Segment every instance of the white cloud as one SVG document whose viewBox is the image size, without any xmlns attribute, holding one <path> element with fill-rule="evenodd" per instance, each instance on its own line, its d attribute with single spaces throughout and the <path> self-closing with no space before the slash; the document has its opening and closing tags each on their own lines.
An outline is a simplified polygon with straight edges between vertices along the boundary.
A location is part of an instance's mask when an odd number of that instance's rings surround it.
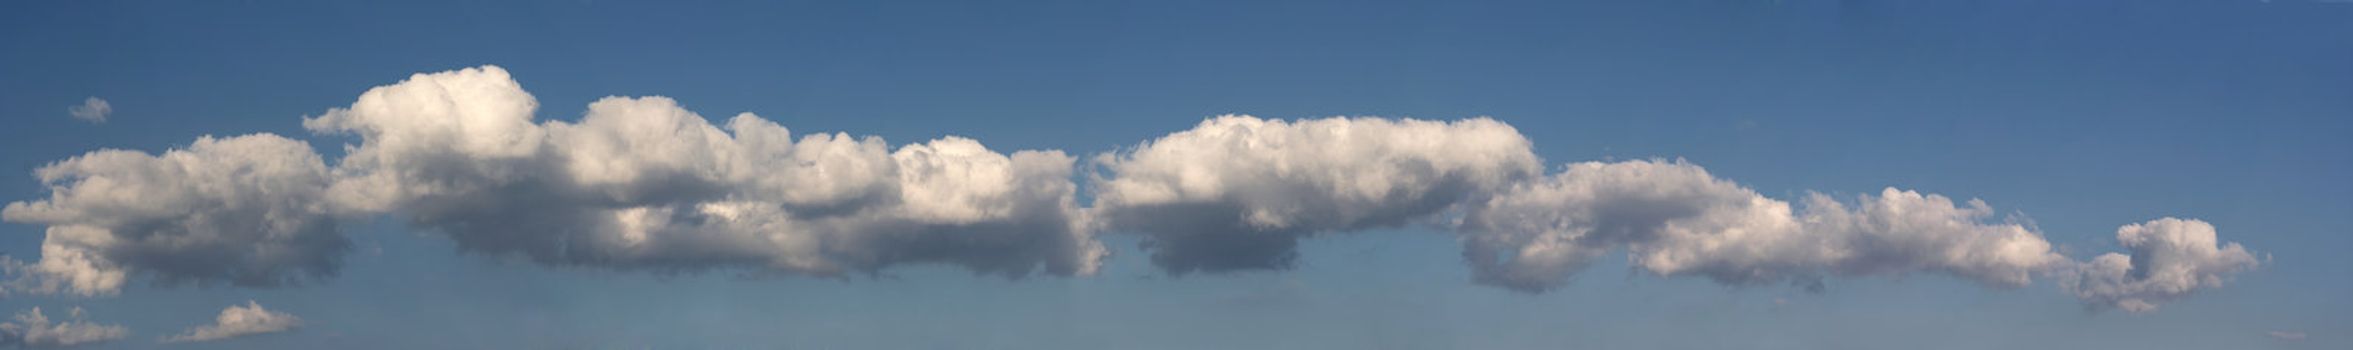
<svg viewBox="0 0 2353 350">
<path fill-rule="evenodd" d="M 2265 334 L 2274 339 L 2289 341 L 2301 341 L 2307 339 L 2307 334 L 2302 332 L 2280 331 L 2270 331 Z"/>
<path fill-rule="evenodd" d="M 1822 278 L 1942 273 L 2002 288 L 2028 285 L 2037 275 L 2059 277 L 2062 289 L 2095 306 L 2147 311 L 2257 265 L 2253 253 L 2221 241 L 2204 221 L 2168 218 L 2124 227 L 2117 235 L 2129 252 L 2072 262 L 2029 225 L 1998 220 L 1986 203 L 1892 188 L 1844 200 L 1814 193 L 1795 202 L 1770 198 L 1683 161 L 1584 162 L 1547 175 L 1529 140 L 1510 125 L 1484 118 L 1449 121 L 1367 118 L 1277 120 L 1228 115 L 1091 160 L 1092 208 L 1077 205 L 1076 159 L 1058 150 L 999 152 L 962 136 L 894 146 L 875 136 L 802 134 L 746 112 L 717 124 L 665 97 L 610 97 L 594 102 L 579 121 L 537 120 L 538 101 L 502 68 L 484 67 L 424 74 L 366 91 L 352 104 L 303 121 L 315 133 L 357 136 L 332 167 L 305 143 L 268 134 L 199 139 L 188 147 L 156 154 L 102 149 L 39 169 L 50 198 L 7 204 L 0 218 L 48 226 L 38 261 L 0 260 L 11 276 L 0 291 L 110 296 L 136 277 L 171 283 L 277 286 L 332 276 L 351 247 L 336 221 L 387 215 L 450 238 L 464 252 L 521 257 L 544 264 L 658 271 L 729 269 L 821 276 L 869 273 L 904 264 L 944 264 L 1001 276 L 1093 274 L 1109 252 L 1093 236 L 1100 230 L 1143 234 L 1153 263 L 1171 274 L 1289 267 L 1299 241 L 1316 235 L 1427 223 L 1456 229 L 1477 283 L 1530 292 L 1554 288 L 1607 253 L 1623 250 L 1634 267 L 1659 276 L 1697 276 L 1728 284 L 1795 283 L 1817 286 Z"/>
<path fill-rule="evenodd" d="M 2237 243 L 2219 243 L 2215 227 L 2204 221 L 2168 217 L 2137 224 L 2126 225 L 2118 229 L 2116 237 L 2130 254 L 2106 253 L 2080 265 L 2061 282 L 2064 288 L 2093 306 L 2118 308 L 2131 312 L 2155 311 L 2158 302 L 2179 298 L 2200 289 L 2221 287 L 2229 275 L 2251 269 L 2260 264 L 2255 256 Z"/>
<path fill-rule="evenodd" d="M 38 262 L 1 261 L 16 279 L 6 283 L 9 290 L 36 293 L 64 293 L 86 296 L 115 294 L 133 274 L 148 274 L 165 283 L 226 283 L 244 286 L 273 286 L 333 275 L 349 245 L 318 200 L 329 181 L 327 168 L 307 144 L 265 133 L 227 138 L 202 137 L 186 148 L 155 155 L 125 150 L 101 150 L 45 166 L 35 172 L 52 194 L 45 200 L 9 203 L 0 213 L 7 221 L 48 225 Z"/>
<path fill-rule="evenodd" d="M 312 131 L 357 134 L 361 140 L 335 170 L 339 178 L 327 195 L 344 212 L 399 213 L 417 225 L 447 233 L 464 251 L 520 255 L 542 263 L 630 269 L 689 270 L 724 267 L 763 267 L 773 271 L 826 276 L 869 271 L 904 263 L 949 263 L 981 272 L 1017 276 L 1041 269 L 1059 275 L 1090 275 L 1107 253 L 1092 237 L 1074 201 L 1073 159 L 1058 151 L 996 152 L 969 138 L 949 137 L 892 149 L 880 138 L 828 133 L 795 137 L 784 127 L 750 114 L 737 115 L 721 127 L 663 97 L 609 98 L 594 102 L 580 122 L 532 121 L 537 102 L 501 68 L 487 67 L 419 75 L 401 83 L 368 90 L 354 105 L 304 121 Z"/>
<path fill-rule="evenodd" d="M 1194 128 L 1152 140 L 1127 151 L 1097 156 L 1096 162 L 1108 172 L 1095 178 L 1094 210 L 1110 229 L 1147 234 L 1153 262 L 1173 273 L 1288 267 L 1298 239 L 1318 233 L 1398 226 L 1433 216 L 1457 203 L 1540 173 L 1541 163 L 1530 150 L 1530 143 L 1509 125 L 1483 118 L 1449 122 L 1368 118 L 1338 118 L 1285 121 L 1242 116 L 1225 116 L 1203 121 Z"/>
<path fill-rule="evenodd" d="M 443 231 L 468 252 L 521 255 L 548 264 L 660 270 L 754 267 L 780 272 L 832 276 L 908 263 L 947 263 L 986 273 L 1018 276 L 1041 270 L 1058 275 L 1091 275 L 1108 253 L 1085 227 L 1087 218 L 1074 201 L 1073 158 L 1058 151 L 993 152 L 975 140 L 951 137 L 891 149 L 879 138 L 820 133 L 796 138 L 784 127 L 745 113 L 719 128 L 665 98 L 610 98 L 594 103 L 583 121 L 532 123 L 536 102 L 500 68 L 481 68 L 413 76 L 409 81 L 370 90 L 353 105 L 304 122 L 311 130 L 358 134 L 362 140 L 332 169 L 305 143 L 267 134 L 199 140 L 187 148 L 155 154 L 106 149 L 43 167 L 37 174 L 50 188 L 50 199 L 8 204 L 6 220 L 49 226 L 38 261 L 0 260 L 12 278 L 0 291 L 89 296 L 113 295 L 135 278 L 150 276 L 157 282 L 275 286 L 332 276 L 351 245 L 335 228 L 337 218 L 397 214 L 419 227 Z"/>
<path fill-rule="evenodd" d="M 2005 287 L 2027 285 L 2031 275 L 2063 260 L 2040 235 L 2019 224 L 1983 222 L 1993 211 L 1978 200 L 1959 206 L 1946 197 L 1888 188 L 1876 196 L 1860 195 L 1852 207 L 1823 195 L 1810 196 L 1805 212 L 1794 211 L 1789 203 L 1767 198 L 1688 163 L 1640 160 L 1609 163 L 1591 162 L 1573 164 L 1546 180 L 1524 184 L 1473 208 L 1463 224 L 1465 251 L 1479 283 L 1535 292 L 1560 285 L 1599 256 L 1615 249 L 1626 249 L 1634 266 L 1659 275 L 1701 275 L 1730 285 L 1770 282 L 1811 283 L 1826 275 L 1861 275 L 1942 272 Z"/>
<path fill-rule="evenodd" d="M 200 342 L 287 331 L 301 326 L 303 321 L 299 317 L 286 313 L 267 310 L 252 300 L 244 305 L 232 305 L 224 309 L 216 318 L 214 323 L 195 327 L 176 335 L 163 338 L 163 342 Z"/>
<path fill-rule="evenodd" d="M 2019 223 L 1988 221 L 1994 210 L 1980 200 L 1957 202 L 1947 197 L 1890 188 L 1846 203 L 1820 194 L 1808 195 L 1802 210 L 1711 175 L 1698 166 L 1682 162 L 1638 160 L 1612 163 L 1592 162 L 1572 164 L 1546 180 L 1523 184 L 1470 209 L 1461 226 L 1466 253 L 1478 282 L 1524 291 L 1539 291 L 1558 286 L 1597 257 L 1616 249 L 1627 250 L 1631 265 L 1660 276 L 1699 275 L 1728 285 L 1773 282 L 1815 283 L 1823 276 L 1900 275 L 1919 272 L 1948 274 L 2003 288 L 2028 285 L 2036 275 L 2056 275 L 2063 289 L 2094 305 L 2143 312 L 2200 288 L 2220 287 L 2229 275 L 2257 266 L 2256 258 L 2236 243 L 2218 243 L 2214 227 L 2202 221 L 2167 218 L 2122 227 L 2117 236 L 2131 254 L 2109 253 L 2083 263 L 2061 256 L 2039 232 Z"/>
<path fill-rule="evenodd" d="M 81 308 L 72 308 L 65 320 L 50 320 L 37 306 L 29 310 L 16 314 L 12 321 L 0 323 L 0 346 L 11 346 L 21 348 L 58 348 L 101 343 L 128 337 L 128 329 L 120 325 L 99 324 L 85 320 Z"/>
<path fill-rule="evenodd" d="M 69 114 L 76 119 L 94 123 L 102 123 L 106 122 L 113 111 L 110 103 L 106 100 L 95 97 L 88 97 L 81 105 L 73 106 L 68 108 Z"/>
</svg>

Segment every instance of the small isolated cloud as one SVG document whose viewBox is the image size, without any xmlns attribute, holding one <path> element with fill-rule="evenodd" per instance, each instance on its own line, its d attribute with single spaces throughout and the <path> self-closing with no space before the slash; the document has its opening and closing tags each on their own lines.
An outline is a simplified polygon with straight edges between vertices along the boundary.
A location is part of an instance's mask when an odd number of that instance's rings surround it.
<svg viewBox="0 0 2353 350">
<path fill-rule="evenodd" d="M 2275 339 L 2287 341 L 2299 341 L 2307 339 L 2307 334 L 2302 332 L 2280 331 L 2270 331 L 2266 333 L 2266 335 Z"/>
<path fill-rule="evenodd" d="M 128 337 L 128 329 L 120 325 L 99 324 L 85 320 L 82 309 L 73 307 L 65 320 L 51 320 L 37 306 L 29 310 L 16 314 L 13 320 L 0 324 L 0 346 L 23 348 L 58 348 L 101 343 Z"/>
<path fill-rule="evenodd" d="M 195 327 L 179 334 L 163 338 L 165 343 L 212 341 L 253 335 L 288 331 L 300 327 L 303 322 L 300 318 L 287 313 L 266 310 L 256 302 L 250 301 L 243 306 L 233 305 L 223 310 L 216 318 L 215 323 Z"/>
<path fill-rule="evenodd" d="M 105 123 L 113 111 L 109 101 L 95 97 L 88 97 L 81 105 L 69 107 L 68 110 L 72 117 L 76 119 L 94 123 Z"/>
</svg>

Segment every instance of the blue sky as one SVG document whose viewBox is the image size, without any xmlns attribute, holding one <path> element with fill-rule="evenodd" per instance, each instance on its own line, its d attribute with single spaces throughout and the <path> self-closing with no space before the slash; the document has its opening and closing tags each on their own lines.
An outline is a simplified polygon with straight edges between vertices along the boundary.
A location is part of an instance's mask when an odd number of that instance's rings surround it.
<svg viewBox="0 0 2353 350">
<path fill-rule="evenodd" d="M 738 268 L 681 274 L 547 265 L 462 252 L 452 240 L 384 217 L 343 225 L 355 248 L 335 277 L 298 286 L 152 285 L 137 279 L 114 297 L 9 294 L 0 310 L 85 308 L 88 320 L 126 326 L 131 335 L 96 348 L 1585 348 L 2344 348 L 2353 342 L 2353 234 L 2353 31 L 2353 3 L 2294 1 L 1856 1 L 1339 2 L 1035 3 L 674 4 L 591 1 L 522 3 L 11 3 L 0 15 L 0 202 L 48 198 L 33 169 L 105 147 L 162 153 L 203 135 L 276 134 L 307 141 L 333 165 L 359 138 L 306 131 L 302 121 L 415 74 L 497 64 L 538 99 L 538 120 L 576 120 L 604 96 L 666 96 L 714 121 L 748 111 L 794 130 L 882 136 L 894 146 L 954 135 L 980 140 L 994 150 L 1057 149 L 1082 157 L 1130 148 L 1226 113 L 1288 119 L 1353 115 L 1448 120 L 1487 116 L 1517 128 L 1550 169 L 1572 162 L 1678 157 L 1775 199 L 1796 200 L 1813 191 L 1846 198 L 1892 186 L 1987 202 L 2002 216 L 2020 217 L 2074 260 L 2119 250 L 2116 226 L 2170 216 L 2202 219 L 2264 258 L 2261 266 L 2145 314 L 2088 308 L 2046 278 L 2013 290 L 1934 273 L 1828 279 L 1819 293 L 1782 285 L 1723 286 L 1704 279 L 1648 275 L 1614 252 L 1557 289 L 1536 295 L 1474 284 L 1452 233 L 1413 225 L 1307 237 L 1293 269 L 1170 276 L 1152 267 L 1138 235 L 1101 234 L 1113 254 L 1095 276 L 1000 278 L 940 265 L 908 265 L 844 279 L 757 275 Z M 156 343 L 248 299 L 305 320 L 296 331 L 200 343 Z M 36 259 L 45 235 L 41 224 L 0 224 L 0 250 L 17 259 Z M 77 120 L 66 111 L 91 96 L 106 100 L 113 111 L 102 124 Z"/>
</svg>

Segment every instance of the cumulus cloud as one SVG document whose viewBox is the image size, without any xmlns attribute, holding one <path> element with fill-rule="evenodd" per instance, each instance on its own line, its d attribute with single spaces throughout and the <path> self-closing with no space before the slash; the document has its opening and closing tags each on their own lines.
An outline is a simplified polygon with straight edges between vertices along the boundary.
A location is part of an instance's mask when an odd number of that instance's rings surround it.
<svg viewBox="0 0 2353 350">
<path fill-rule="evenodd" d="M 1075 201 L 1074 158 L 1057 151 L 996 152 L 971 139 L 950 137 L 892 148 L 880 138 L 830 134 L 794 135 L 780 125 L 745 113 L 718 127 L 666 98 L 610 98 L 595 102 L 581 122 L 533 122 L 537 102 L 500 68 L 486 67 L 414 76 L 398 84 L 371 89 L 352 105 L 304 121 L 312 131 L 358 135 L 344 158 L 331 168 L 305 143 L 267 134 L 200 139 L 188 147 L 157 154 L 104 149 L 38 169 L 52 196 L 44 200 L 10 203 L 3 212 L 8 221 L 48 226 L 39 261 L 0 260 L 11 276 L 4 291 L 98 296 L 115 294 L 134 277 L 151 276 L 157 282 L 271 287 L 333 276 L 351 243 L 335 230 L 337 218 L 392 214 L 448 235 L 465 251 L 520 256 L 550 264 L 657 270 L 759 267 L 778 272 L 828 276 L 877 270 L 902 263 L 947 263 L 986 273 L 1019 276 L 1041 270 L 1058 275 L 1090 275 L 1108 253 L 1094 239 Z"/>
<path fill-rule="evenodd" d="M 2148 312 L 2157 309 L 2157 302 L 2179 298 L 2200 289 L 2221 287 L 2230 275 L 2256 267 L 2259 263 L 2255 255 L 2236 243 L 2219 242 L 2214 226 L 2204 221 L 2168 217 L 2137 224 L 2126 225 L 2118 229 L 2116 238 L 2130 253 L 2106 253 L 2080 265 L 2061 282 L 2064 289 L 2096 307 L 2112 307 L 2132 312 Z"/>
<path fill-rule="evenodd" d="M 1172 273 L 1285 268 L 1294 258 L 1298 239 L 1320 233 L 1397 226 L 1433 216 L 1456 204 L 1538 174 L 1542 163 L 1530 150 L 1530 142 L 1505 123 L 1483 118 L 1448 122 L 1405 119 L 1337 118 L 1288 121 L 1241 116 L 1225 116 L 1203 121 L 1194 128 L 1149 141 L 1130 150 L 1097 156 L 1096 162 L 1107 173 L 1096 176 L 1094 210 L 1108 229 L 1146 234 L 1153 263 Z"/>
<path fill-rule="evenodd" d="M 2123 227 L 2117 237 L 2127 251 L 2073 262 L 2031 226 L 1999 219 L 1987 203 L 1893 188 L 1845 199 L 1814 193 L 1792 201 L 1770 198 L 1683 161 L 1647 160 L 1573 163 L 1550 175 L 1528 139 L 1506 123 L 1484 118 L 1449 121 L 1371 118 L 1279 120 L 1227 115 L 1090 160 L 1091 206 L 1077 204 L 1076 158 L 1057 150 L 1001 151 L 955 136 L 895 146 L 877 137 L 821 133 L 801 134 L 747 112 L 716 123 L 665 97 L 610 97 L 593 102 L 577 121 L 537 120 L 538 101 L 502 68 L 483 67 L 424 74 L 368 90 L 351 104 L 302 121 L 314 133 L 353 136 L 341 159 L 328 164 L 306 143 L 268 134 L 211 138 L 159 154 L 103 149 L 38 169 L 51 196 L 0 209 L 6 221 L 48 226 L 38 261 L 0 260 L 10 276 L 0 291 L 108 296 L 142 275 L 161 282 L 274 287 L 333 276 L 351 245 L 337 230 L 338 220 L 390 216 L 450 238 L 465 252 L 566 266 L 663 271 L 729 270 L 837 277 L 908 264 L 943 264 L 1002 276 L 1093 274 L 1107 255 L 1095 232 L 1140 233 L 1154 265 L 1171 274 L 1287 268 L 1305 237 L 1422 223 L 1454 230 L 1477 283 L 1536 293 L 1559 286 L 1601 257 L 1622 250 L 1635 268 L 1660 276 L 1692 276 L 1735 285 L 1782 283 L 1818 286 L 1822 278 L 1941 274 L 2004 289 L 2055 276 L 2064 290 L 2095 306 L 2147 311 L 2258 265 L 2252 252 L 2217 238 L 2213 226 L 2199 220 L 2167 218 Z"/>
<path fill-rule="evenodd" d="M 165 283 L 224 283 L 242 286 L 275 286 L 334 275 L 350 243 L 339 233 L 320 198 L 330 181 L 326 166 L 308 144 L 266 133 L 226 138 L 201 137 L 184 149 L 169 150 L 159 155 L 125 150 L 101 150 L 45 166 L 35 172 L 50 191 L 49 199 L 10 203 L 0 213 L 7 221 L 47 225 L 39 260 L 30 263 L 10 259 L 0 262 L 15 278 L 6 283 L 8 290 L 37 293 L 62 293 L 86 296 L 115 294 L 133 274 L 148 274 Z"/>
<path fill-rule="evenodd" d="M 1680 161 L 1637 160 L 1611 163 L 1591 162 L 1573 164 L 1545 180 L 1523 184 L 1472 209 L 1462 224 L 1465 258 L 1472 264 L 1476 282 L 1525 291 L 1539 291 L 1560 285 L 1599 256 L 1618 248 L 1627 250 L 1632 265 L 1660 276 L 1695 275 L 1730 284 L 1777 282 L 1811 283 L 1823 276 L 1940 272 L 2005 287 L 2026 285 L 2033 274 L 2065 260 L 2039 234 L 2019 224 L 1984 221 L 1993 210 L 1979 200 L 1956 203 L 1947 197 L 1888 188 L 1877 195 L 1861 195 L 1850 205 L 1820 194 L 1809 196 L 1804 210 L 1711 175 L 1701 167 Z"/>
<path fill-rule="evenodd" d="M 83 312 L 79 307 L 71 309 L 67 319 L 52 321 L 37 306 L 29 310 L 16 314 L 12 321 L 0 322 L 0 346 L 11 346 L 19 348 L 58 348 L 101 343 L 128 337 L 128 329 L 120 325 L 101 324 L 84 320 Z"/>
<path fill-rule="evenodd" d="M 265 309 L 256 302 L 250 301 L 244 305 L 231 305 L 220 313 L 213 324 L 201 325 L 175 335 L 163 338 L 165 343 L 212 341 L 253 335 L 288 331 L 301 326 L 302 321 L 299 317 L 283 312 L 276 312 Z"/>
<path fill-rule="evenodd" d="M 69 113 L 74 119 L 95 123 L 105 123 L 113 111 L 110 103 L 106 100 L 95 97 L 88 97 L 81 105 L 73 106 L 68 108 Z"/>
<path fill-rule="evenodd" d="M 1090 275 L 1107 253 L 1086 229 L 1086 218 L 1074 202 L 1073 158 L 1058 151 L 996 152 L 971 139 L 950 137 L 892 148 L 880 138 L 832 134 L 792 135 L 787 128 L 747 113 L 716 126 L 665 97 L 608 98 L 592 103 L 580 122 L 533 122 L 536 100 L 500 67 L 484 67 L 414 76 L 402 83 L 370 89 L 355 104 L 304 121 L 312 131 L 357 135 L 326 197 L 341 212 L 398 213 L 415 225 L 446 233 L 465 251 L 525 257 L 541 263 L 626 269 L 693 270 L 722 267 L 758 267 L 780 272 L 825 276 L 871 271 L 903 263 L 948 263 L 985 273 L 1019 276 L 1038 270 L 1060 275 Z"/>
<path fill-rule="evenodd" d="M 2030 225 L 1992 220 L 1994 209 L 1980 200 L 1956 201 L 1948 197 L 1891 188 L 1847 202 L 1821 194 L 1808 194 L 1800 206 L 1766 197 L 1730 181 L 1716 178 L 1698 166 L 1679 161 L 1576 162 L 1544 180 L 1524 183 L 1471 208 L 1460 227 L 1465 258 L 1471 263 L 1476 282 L 1524 291 L 1540 291 L 1561 285 L 1599 256 L 1623 248 L 1633 266 L 1659 276 L 1695 275 L 1726 284 L 1786 282 L 1814 285 L 1820 277 L 1937 273 L 1961 277 L 1999 288 L 2026 286 L 2037 276 L 2056 276 L 2065 290 L 2094 305 L 2143 312 L 2198 289 L 2218 287 L 2231 275 L 2257 266 L 2256 257 L 2236 243 L 2219 243 L 2213 226 L 2198 220 L 2167 218 L 2121 227 L 2116 237 L 2131 254 L 2108 253 L 2085 263 L 2068 259 Z"/>
</svg>

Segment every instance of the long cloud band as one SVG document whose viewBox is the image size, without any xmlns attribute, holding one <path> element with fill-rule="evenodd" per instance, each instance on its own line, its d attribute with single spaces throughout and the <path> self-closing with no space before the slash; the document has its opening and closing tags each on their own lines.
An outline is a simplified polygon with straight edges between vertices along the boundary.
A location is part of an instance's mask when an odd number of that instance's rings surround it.
<svg viewBox="0 0 2353 350">
<path fill-rule="evenodd" d="M 2076 261 L 2064 256 L 2032 226 L 1993 220 L 1989 204 L 1893 188 L 1848 200 L 1817 194 L 1792 202 L 1770 198 L 1683 161 L 1648 160 L 1573 163 L 1548 173 L 1526 137 L 1504 122 L 1483 118 L 1450 121 L 1368 118 L 1278 120 L 1228 115 L 1122 150 L 1079 159 L 1057 150 L 1000 152 L 961 136 L 893 147 L 877 137 L 791 133 L 786 127 L 747 113 L 716 124 L 665 97 L 608 98 L 592 103 L 580 121 L 536 120 L 537 101 L 500 67 L 428 73 L 366 91 L 355 103 L 303 121 L 314 133 L 356 136 L 343 158 L 328 163 L 307 143 L 267 134 L 212 138 L 158 154 L 104 149 L 37 169 L 51 197 L 6 206 L 5 220 L 48 226 L 38 261 L 5 260 L 7 292 L 109 296 L 140 275 L 159 283 L 216 283 L 256 287 L 291 285 L 332 277 L 351 247 L 337 223 L 387 214 L 447 236 L 466 252 L 523 257 L 544 264 L 631 270 L 751 269 L 812 276 L 840 276 L 913 263 L 951 264 L 994 275 L 1091 275 L 1110 254 L 1094 236 L 1100 232 L 1142 234 L 1152 263 L 1171 274 L 1287 268 L 1302 238 L 1419 223 L 1446 227 L 1457 234 L 1476 283 L 1529 292 L 1555 288 L 1608 252 L 1623 250 L 1638 269 L 1662 276 L 1698 276 L 1726 284 L 1813 283 L 1824 277 L 1935 273 L 2009 289 L 2046 277 L 2090 305 L 2143 312 L 2258 266 L 2256 253 L 2218 239 L 2211 223 L 2168 217 L 2120 227 L 2118 241 L 2131 251 Z M 1081 168 L 1093 203 L 1077 202 Z"/>
</svg>

